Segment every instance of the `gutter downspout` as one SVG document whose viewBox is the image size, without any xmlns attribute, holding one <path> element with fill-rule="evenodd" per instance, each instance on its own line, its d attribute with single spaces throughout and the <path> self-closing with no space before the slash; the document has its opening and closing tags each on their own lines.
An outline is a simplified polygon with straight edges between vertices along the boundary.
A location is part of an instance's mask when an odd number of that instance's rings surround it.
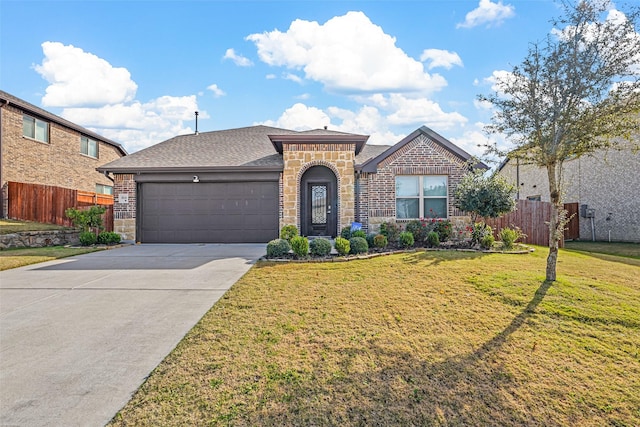
<svg viewBox="0 0 640 427">
<path fill-rule="evenodd" d="M 3 110 L 5 106 L 9 105 L 9 100 L 2 100 L 2 103 L 0 105 L 0 200 L 1 205 L 0 210 L 0 218 L 7 218 L 8 212 L 5 212 L 5 206 L 4 191 L 2 190 L 3 186 L 3 145 L 2 141 L 3 129 Z M 8 186 L 7 189 L 7 194 L 6 196 L 8 201 Z"/>
</svg>

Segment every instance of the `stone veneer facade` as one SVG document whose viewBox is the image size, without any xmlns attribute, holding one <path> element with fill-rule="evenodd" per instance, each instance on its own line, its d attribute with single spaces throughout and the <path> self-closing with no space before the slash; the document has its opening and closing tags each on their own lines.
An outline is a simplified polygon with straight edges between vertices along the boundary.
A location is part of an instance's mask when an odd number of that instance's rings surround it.
<svg viewBox="0 0 640 427">
<path fill-rule="evenodd" d="M 123 240 L 136 240 L 136 225 L 137 185 L 132 174 L 115 174 L 114 179 L 114 231 L 119 234 Z"/>
<path fill-rule="evenodd" d="M 283 143 L 283 153 L 284 169 L 281 180 L 281 202 L 280 228 L 291 223 L 301 229 L 300 218 L 301 207 L 300 202 L 300 184 L 303 174 L 313 166 L 325 166 L 332 170 L 337 177 L 338 201 L 338 216 L 337 233 L 343 227 L 352 223 L 355 218 L 354 188 L 355 184 L 355 144 L 351 143 L 346 144 L 328 143 L 319 144 L 315 143 L 306 144 L 302 143 Z"/>
<path fill-rule="evenodd" d="M 358 193 L 358 220 L 363 223 L 369 232 L 378 231 L 381 223 L 388 221 L 396 221 L 395 181 L 395 177 L 401 175 L 446 175 L 448 179 L 448 218 L 454 222 L 467 222 L 469 218 L 455 207 L 455 199 L 453 194 L 457 185 L 467 172 L 466 162 L 438 144 L 432 141 L 425 135 L 420 135 L 411 141 L 377 165 L 377 173 L 362 174 L 358 179 L 357 185 Z M 403 220 L 397 220 L 402 224 Z"/>
</svg>

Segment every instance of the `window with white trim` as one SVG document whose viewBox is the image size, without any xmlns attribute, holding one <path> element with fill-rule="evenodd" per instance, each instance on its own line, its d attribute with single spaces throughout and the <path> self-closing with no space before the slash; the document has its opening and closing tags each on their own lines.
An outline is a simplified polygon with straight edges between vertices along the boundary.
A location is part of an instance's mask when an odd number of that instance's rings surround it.
<svg viewBox="0 0 640 427">
<path fill-rule="evenodd" d="M 91 157 L 98 158 L 98 142 L 85 136 L 81 136 L 80 151 L 81 153 Z"/>
<path fill-rule="evenodd" d="M 396 176 L 396 219 L 441 218 L 447 218 L 448 194 L 448 177 L 445 175 L 430 175 L 426 176 Z"/>
<path fill-rule="evenodd" d="M 23 114 L 23 136 L 34 139 L 45 143 L 49 143 L 49 123 L 28 115 Z"/>
<path fill-rule="evenodd" d="M 100 194 L 113 195 L 113 187 L 111 186 L 100 184 L 96 184 L 96 193 Z"/>
</svg>

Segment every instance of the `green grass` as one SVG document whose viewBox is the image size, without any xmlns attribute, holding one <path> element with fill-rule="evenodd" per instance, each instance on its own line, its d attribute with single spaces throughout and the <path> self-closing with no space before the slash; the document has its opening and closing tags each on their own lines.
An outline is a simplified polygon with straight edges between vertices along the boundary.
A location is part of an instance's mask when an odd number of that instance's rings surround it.
<svg viewBox="0 0 640 427">
<path fill-rule="evenodd" d="M 569 250 L 612 255 L 628 257 L 640 259 L 640 243 L 612 242 L 573 241 L 572 241 L 565 242 L 565 249 Z"/>
<path fill-rule="evenodd" d="M 0 250 L 0 271 L 52 260 L 93 252 L 103 248 L 88 247 L 84 248 L 75 248 L 59 246 L 50 246 L 52 247 L 32 248 L 24 248 Z"/>
<path fill-rule="evenodd" d="M 0 219 L 0 234 L 8 234 L 15 233 L 23 231 L 42 231 L 59 230 L 66 229 L 65 227 L 53 224 L 48 224 L 35 222 L 15 220 Z"/>
<path fill-rule="evenodd" d="M 127 426 L 216 425 L 382 425 L 439 425 L 640 426 L 640 260 L 612 256 L 607 260 L 563 249 L 558 262 L 558 282 L 544 283 L 545 247 L 532 254 L 520 255 L 449 252 L 418 252 L 343 263 L 313 263 L 303 264 L 261 263 L 254 267 L 211 309 L 149 377 L 125 407 L 116 416 L 111 425 Z"/>
</svg>

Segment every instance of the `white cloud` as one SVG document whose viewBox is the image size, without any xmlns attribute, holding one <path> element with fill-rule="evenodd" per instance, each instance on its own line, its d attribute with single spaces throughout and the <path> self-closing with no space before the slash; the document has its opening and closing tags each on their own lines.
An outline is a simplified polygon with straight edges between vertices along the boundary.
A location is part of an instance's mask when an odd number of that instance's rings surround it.
<svg viewBox="0 0 640 427">
<path fill-rule="evenodd" d="M 504 5 L 501 0 L 496 3 L 494 3 L 489 0 L 480 0 L 477 8 L 466 14 L 465 21 L 456 25 L 456 28 L 472 28 L 477 26 L 484 25 L 488 28 L 501 25 L 505 20 L 514 16 L 515 16 L 515 8 L 511 5 Z"/>
<path fill-rule="evenodd" d="M 303 70 L 306 78 L 320 82 L 331 90 L 355 93 L 392 91 L 396 92 L 419 91 L 424 93 L 438 90 L 446 86 L 446 81 L 441 75 L 425 73 L 423 64 L 410 57 L 401 49 L 397 47 L 395 38 L 387 34 L 378 26 L 373 24 L 363 12 L 349 12 L 343 16 L 334 17 L 323 24 L 299 19 L 292 22 L 288 30 L 284 32 L 277 30 L 260 34 L 250 34 L 246 39 L 255 43 L 260 59 L 271 66 L 281 66 L 293 69 Z"/>
<path fill-rule="evenodd" d="M 277 78 L 278 77 L 274 74 L 268 74 L 264 77 L 268 80 L 272 80 Z"/>
<path fill-rule="evenodd" d="M 46 42 L 42 45 L 44 56 L 42 65 L 36 66 L 36 71 L 50 83 L 42 100 L 44 106 L 64 106 L 60 114 L 64 118 L 120 143 L 131 153 L 177 135 L 193 132 L 187 123 L 195 122 L 195 112 L 198 108 L 196 95 L 182 96 L 161 96 L 145 103 L 134 99 L 137 87 L 126 68 L 114 68 L 105 60 L 74 46 L 66 46 L 57 42 Z M 205 119 L 209 117 L 206 111 L 201 111 L 199 117 Z M 207 89 L 215 91 L 217 87 L 214 83 Z"/>
<path fill-rule="evenodd" d="M 424 124 L 437 130 L 446 130 L 463 125 L 467 122 L 466 118 L 457 112 L 445 113 L 437 103 L 425 98 L 421 98 L 411 99 L 398 94 L 392 94 L 390 97 L 390 105 L 395 111 L 386 118 L 391 125 L 415 125 L 420 126 Z"/>
<path fill-rule="evenodd" d="M 192 133 L 191 127 L 185 124 L 195 122 L 195 113 L 198 109 L 197 100 L 195 95 L 181 97 L 163 96 L 145 103 L 135 101 L 131 103 L 108 105 L 98 108 L 64 108 L 60 115 L 66 119 L 89 128 L 99 134 L 122 143 L 129 152 L 134 152 L 153 144 L 180 134 Z M 204 111 L 200 113 L 199 118 L 204 119 L 209 118 L 208 114 Z"/>
<path fill-rule="evenodd" d="M 228 49 L 227 49 L 224 56 L 223 55 L 223 59 L 229 59 L 233 61 L 237 66 L 246 67 L 252 66 L 253 62 L 249 59 L 241 55 L 237 54 L 236 53 L 234 49 L 230 48 Z"/>
<path fill-rule="evenodd" d="M 129 101 L 133 99 L 137 90 L 137 84 L 131 80 L 131 75 L 127 69 L 114 67 L 107 61 L 72 45 L 64 45 L 58 42 L 47 41 L 42 44 L 44 58 L 41 64 L 33 67 L 46 81 L 50 83 L 42 100 L 42 105 L 46 107 L 66 107 L 113 104 Z"/>
<path fill-rule="evenodd" d="M 421 55 L 419 59 L 423 62 L 428 61 L 428 69 L 432 69 L 438 67 L 442 67 L 447 69 L 451 69 L 455 65 L 462 67 L 463 63 L 461 59 L 457 53 L 439 49 L 425 49 Z"/>
<path fill-rule="evenodd" d="M 298 131 L 303 130 L 320 129 L 330 124 L 330 119 L 326 113 L 315 107 L 309 107 L 301 103 L 296 103 L 291 107 L 284 111 L 280 117 L 275 121 L 269 120 L 258 124 L 263 124 L 269 126 L 279 127 Z"/>
<path fill-rule="evenodd" d="M 514 84 L 514 78 L 513 74 L 509 71 L 503 70 L 493 70 L 492 75 L 483 79 L 483 83 L 487 84 L 491 84 L 491 89 L 496 92 L 503 95 L 505 94 L 504 87 L 505 89 L 505 85 Z"/>
<path fill-rule="evenodd" d="M 483 101 L 476 99 L 474 99 L 473 103 L 474 107 L 478 110 L 485 111 L 491 110 L 492 106 L 492 104 L 488 101 Z"/>
<path fill-rule="evenodd" d="M 300 84 L 303 80 L 298 75 L 291 73 L 286 73 L 283 78 Z"/>
<path fill-rule="evenodd" d="M 211 84 L 211 85 L 207 87 L 207 89 L 213 92 L 213 96 L 216 98 L 218 98 L 226 95 L 226 94 L 223 90 L 219 88 L 217 84 Z"/>
</svg>

